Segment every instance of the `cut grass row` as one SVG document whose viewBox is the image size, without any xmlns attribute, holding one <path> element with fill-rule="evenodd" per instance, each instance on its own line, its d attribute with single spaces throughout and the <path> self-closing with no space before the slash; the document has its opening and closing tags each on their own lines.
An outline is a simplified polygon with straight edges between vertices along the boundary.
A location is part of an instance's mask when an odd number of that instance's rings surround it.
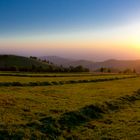
<svg viewBox="0 0 140 140">
<path fill-rule="evenodd" d="M 60 86 L 49 86 L 47 87 L 43 86 L 13 87 L 15 86 L 7 87 L 0 87 L 0 138 L 1 140 L 10 139 L 54 139 L 54 137 L 57 139 L 75 139 L 75 140 L 80 139 L 80 140 L 85 139 L 102 139 L 129 139 L 126 131 L 129 129 L 133 137 L 129 138 L 134 140 L 136 136 L 138 140 L 138 133 L 140 129 L 139 124 L 138 109 L 134 111 L 123 113 L 125 116 L 130 116 L 127 118 L 119 116 L 119 112 L 123 112 L 125 109 L 125 107 L 133 105 L 133 103 L 123 99 L 124 97 L 130 100 L 135 96 L 134 91 L 137 91 L 140 87 L 140 79 L 138 76 L 137 78 L 133 78 L 121 80 L 117 80 L 105 82 L 88 83 L 78 84 L 67 84 Z M 100 118 L 90 118 L 85 121 L 81 121 L 79 117 L 79 121 L 72 126 L 67 120 L 71 119 L 75 119 L 75 113 L 78 118 L 77 114 L 86 117 L 83 113 L 83 109 L 84 111 L 93 112 L 89 110 L 94 108 L 92 106 L 98 107 L 103 109 L 105 105 L 104 113 L 99 113 Z M 127 126 L 125 119 L 129 121 L 129 118 L 133 116 L 134 124 L 133 128 L 129 122 Z M 113 111 L 108 109 L 106 104 L 111 104 L 117 109 Z M 111 123 L 116 120 L 114 119 L 118 120 L 114 123 Z M 111 119 L 113 113 L 114 117 Z M 64 125 L 60 123 L 63 121 Z M 124 123 L 121 121 L 123 119 Z M 121 99 L 122 101 L 120 105 Z M 121 132 L 119 131 L 124 130 Z M 122 132 L 125 131 L 126 133 Z M 118 105 L 118 107 L 115 106 Z"/>
<path fill-rule="evenodd" d="M 140 100 L 140 90 L 139 90 L 137 91 L 131 95 L 127 95 L 123 96 L 111 101 L 107 102 L 103 102 L 102 104 L 98 104 L 94 105 L 95 104 L 89 105 L 88 105 L 75 111 L 67 112 L 63 114 L 58 118 L 54 118 L 50 116 L 42 118 L 37 121 L 33 121 L 28 123 L 24 125 L 17 126 L 13 125 L 9 127 L 14 128 L 15 128 L 19 127 L 23 129 L 29 128 L 33 131 L 31 132 L 39 132 L 40 134 L 39 138 L 44 139 L 47 137 L 49 139 L 57 139 L 60 137 L 62 137 L 66 139 L 74 139 L 73 136 L 71 136 L 67 137 L 66 133 L 68 133 L 70 134 L 74 129 L 91 121 L 101 119 L 107 114 L 108 115 L 115 112 L 125 108 L 132 104 L 136 101 Z M 12 134 L 11 134 L 7 131 L 0 130 L 0 138 L 14 138 L 18 137 L 18 139 L 21 139 L 26 136 L 24 132 L 20 133 L 19 134 L 19 129 L 16 133 L 16 131 Z M 38 136 L 36 135 L 31 134 L 32 139 L 34 136 L 37 140 Z M 0 127 L 3 128 L 3 126 Z"/>
<path fill-rule="evenodd" d="M 25 77 L 9 76 L 0 76 L 0 82 L 20 82 L 24 83 L 35 82 L 43 82 L 50 81 L 48 82 L 55 81 L 66 81 L 75 80 L 73 81 L 80 80 L 86 80 L 101 79 L 107 78 L 120 77 L 118 78 L 122 77 L 126 77 L 135 76 L 133 75 L 121 75 L 117 74 L 119 75 L 103 75 L 97 76 L 99 75 L 89 76 L 85 76 L 83 75 L 78 77 L 76 76 L 71 77 L 73 76 L 63 77 Z"/>
<path fill-rule="evenodd" d="M 61 81 L 52 81 L 36 82 L 31 82 L 27 83 L 17 82 L 0 82 L 0 86 L 43 86 L 58 85 L 71 84 L 84 83 L 101 82 L 108 81 L 119 80 L 124 79 L 135 78 L 138 76 L 125 76 L 123 77 L 111 77 L 103 78 L 88 80 L 77 80 Z"/>
<path fill-rule="evenodd" d="M 99 119 L 94 119 L 82 125 L 75 130 L 76 129 L 71 130 L 70 133 L 64 135 L 72 139 L 76 139 L 85 140 L 85 139 L 102 140 L 107 139 L 112 140 L 139 140 L 140 138 L 140 100 L 136 100 L 135 102 L 134 100 L 131 102 L 126 102 L 128 103 L 127 106 L 124 102 L 125 107 L 118 109 L 120 110 L 111 111 L 111 113 L 103 114 L 103 117 Z"/>
<path fill-rule="evenodd" d="M 113 75 L 111 76 L 116 75 L 135 75 L 133 74 L 124 74 L 110 73 L 91 73 L 93 72 L 89 73 L 83 73 L 85 72 L 81 73 L 22 73 L 18 72 L 20 73 L 9 72 L 5 73 L 6 72 L 0 72 L 0 76 L 9 76 L 24 77 L 74 77 L 89 76 L 87 77 L 94 76 L 109 76 Z"/>
</svg>

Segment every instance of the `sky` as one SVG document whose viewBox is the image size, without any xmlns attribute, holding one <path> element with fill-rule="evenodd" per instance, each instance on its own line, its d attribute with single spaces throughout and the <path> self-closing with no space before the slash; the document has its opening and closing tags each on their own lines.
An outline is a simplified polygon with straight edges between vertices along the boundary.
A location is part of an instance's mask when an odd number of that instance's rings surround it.
<svg viewBox="0 0 140 140">
<path fill-rule="evenodd" d="M 15 54 L 28 56 L 32 55 L 39 56 L 50 56 L 52 55 L 70 58 L 81 59 L 86 59 L 96 61 L 100 61 L 108 59 L 140 59 L 140 0 L 0 0 L 0 54 Z"/>
</svg>

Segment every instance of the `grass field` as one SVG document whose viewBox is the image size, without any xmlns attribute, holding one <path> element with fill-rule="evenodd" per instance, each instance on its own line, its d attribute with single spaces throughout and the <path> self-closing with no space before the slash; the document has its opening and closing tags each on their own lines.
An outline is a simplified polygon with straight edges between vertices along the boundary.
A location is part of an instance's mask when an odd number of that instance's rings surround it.
<svg viewBox="0 0 140 140">
<path fill-rule="evenodd" d="M 26 76 L 28 77 L 18 76 L 0 76 L 0 82 L 20 82 L 24 83 L 35 82 L 40 82 L 49 81 L 47 82 L 54 81 L 63 81 L 78 80 L 90 80 L 99 79 L 103 79 L 108 78 L 106 79 L 118 77 L 117 78 L 127 77 L 134 76 L 132 75 L 127 76 L 129 75 L 103 75 L 99 76 L 93 75 L 77 75 L 79 76 L 75 75 L 68 76 L 64 75 L 58 75 L 55 77 L 54 75 L 50 75 L 50 77 L 40 76 L 42 77 L 35 77 L 33 74 L 32 76 L 34 77 L 30 77 Z"/>
<path fill-rule="evenodd" d="M 0 77 L 0 83 L 11 82 L 29 83 L 32 82 L 43 82 L 45 81 L 52 82 L 64 81 L 64 83 L 62 84 L 47 86 L 45 85 L 41 86 L 37 85 L 33 86 L 30 85 L 26 86 L 21 85 L 17 86 L 13 85 L 7 86 L 0 86 L 0 140 L 16 140 L 26 140 L 30 139 L 32 140 L 37 139 L 42 140 L 53 139 L 63 140 L 65 139 L 70 140 L 74 139 L 75 140 L 109 140 L 107 139 L 116 140 L 122 139 L 131 140 L 140 140 L 140 83 L 140 77 L 135 75 L 101 75 L 87 74 L 83 74 L 38 74 L 42 77 L 38 77 L 34 74 L 27 74 L 31 76 L 24 77 L 22 74 L 17 76 L 10 75 L 4 76 L 3 73 Z M 66 84 L 65 80 L 66 81 L 77 81 L 79 82 Z M 80 84 L 80 80 L 85 81 Z M 91 82 L 87 82 L 88 79 Z"/>
</svg>

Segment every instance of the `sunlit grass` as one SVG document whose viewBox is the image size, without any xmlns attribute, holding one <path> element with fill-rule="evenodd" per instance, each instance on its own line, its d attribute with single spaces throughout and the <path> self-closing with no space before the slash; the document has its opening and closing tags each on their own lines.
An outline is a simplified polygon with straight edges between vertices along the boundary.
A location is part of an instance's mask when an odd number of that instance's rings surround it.
<svg viewBox="0 0 140 140">
<path fill-rule="evenodd" d="M 59 120 L 65 113 L 76 112 L 90 105 L 101 105 L 107 102 L 115 101 L 119 98 L 127 95 L 131 96 L 136 91 L 140 88 L 140 79 L 138 76 L 137 78 L 125 79 L 111 81 L 107 81 L 96 83 L 82 83 L 72 84 L 47 86 L 27 87 L 0 87 L 0 126 L 1 124 L 0 132 L 0 136 L 4 136 L 3 131 L 6 131 L 7 135 L 11 135 L 23 137 L 27 139 L 32 137 L 33 134 L 36 135 L 37 139 L 41 139 L 45 134 L 42 130 L 36 127 L 40 126 L 43 122 L 43 127 L 45 126 L 48 128 L 44 128 L 44 132 L 48 130 L 49 136 L 57 137 L 65 139 L 69 137 L 74 137 L 80 139 L 88 139 L 95 138 L 99 139 L 104 138 L 115 138 L 113 137 L 122 138 L 128 138 L 129 136 L 133 137 L 135 133 L 139 137 L 138 132 L 139 126 L 137 122 L 139 115 L 139 100 L 136 107 L 134 104 L 136 113 L 132 115 L 129 115 L 129 111 L 133 113 L 134 111 L 130 106 L 123 111 L 118 111 L 118 113 L 113 112 L 113 114 L 105 114 L 104 118 L 97 120 L 85 122 L 71 130 L 69 130 L 71 132 L 64 132 L 68 130 L 62 130 L 61 131 L 59 124 L 57 124 L 56 128 L 50 127 L 48 123 L 45 125 L 42 119 L 48 119 L 51 126 L 53 122 L 51 119 Z M 5 76 L 5 79 L 1 76 L 1 81 L 3 81 L 2 79 L 12 81 L 12 78 L 18 78 L 17 80 L 25 82 L 29 82 L 31 80 L 41 79 L 46 79 L 48 78 L 37 77 L 12 77 Z M 129 126 L 129 119 L 126 118 L 127 116 L 135 118 L 135 126 L 132 126 L 132 128 L 124 128 Z M 62 77 L 63 80 L 67 80 L 70 78 L 74 78 L 78 79 L 85 78 L 89 79 L 95 77 L 84 76 L 79 77 Z M 97 78 L 101 78 L 103 77 L 110 78 L 112 75 L 108 76 L 94 76 Z M 53 80 L 62 79 L 57 77 L 52 77 L 47 79 L 50 80 L 53 78 Z M 62 135 L 55 134 L 54 131 L 60 131 Z M 128 135 L 126 131 L 133 131 Z M 121 74 L 117 76 L 122 76 Z M 123 120 L 122 122 L 118 120 Z"/>
</svg>

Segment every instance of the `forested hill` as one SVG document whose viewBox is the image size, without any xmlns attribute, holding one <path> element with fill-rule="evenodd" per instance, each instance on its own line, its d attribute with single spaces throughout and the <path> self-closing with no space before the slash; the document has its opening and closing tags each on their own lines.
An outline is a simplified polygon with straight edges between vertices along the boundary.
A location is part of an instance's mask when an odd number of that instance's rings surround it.
<svg viewBox="0 0 140 140">
<path fill-rule="evenodd" d="M 42 72 L 84 72 L 89 70 L 81 66 L 79 66 L 67 68 L 60 66 L 58 66 L 46 60 L 43 60 L 39 59 L 36 57 L 30 56 L 32 57 L 27 57 L 12 55 L 0 55 L 0 71 L 25 71 Z"/>
</svg>

